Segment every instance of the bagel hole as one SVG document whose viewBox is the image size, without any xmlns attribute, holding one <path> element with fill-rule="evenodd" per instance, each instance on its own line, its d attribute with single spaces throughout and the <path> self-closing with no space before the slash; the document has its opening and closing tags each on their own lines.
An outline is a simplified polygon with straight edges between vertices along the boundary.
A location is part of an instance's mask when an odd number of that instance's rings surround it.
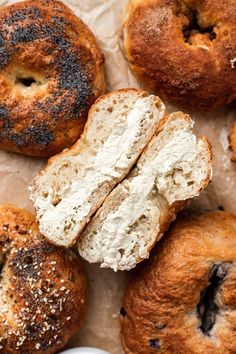
<svg viewBox="0 0 236 354">
<path fill-rule="evenodd" d="M 219 308 L 215 301 L 218 290 L 227 274 L 229 264 L 225 263 L 219 264 L 214 264 L 210 271 L 209 280 L 208 286 L 202 291 L 200 296 L 200 300 L 197 306 L 197 312 L 200 319 L 201 323 L 199 327 L 203 334 L 209 336 L 211 331 L 214 326 L 216 321 L 216 317 L 219 310 Z"/>
<path fill-rule="evenodd" d="M 124 307 L 121 307 L 120 310 L 120 315 L 123 317 L 127 316 L 126 315 L 126 311 Z"/>
<path fill-rule="evenodd" d="M 183 30 L 184 41 L 190 44 L 191 44 L 191 42 L 190 38 L 192 35 L 199 34 L 207 34 L 210 40 L 213 41 L 217 36 L 215 32 L 214 31 L 214 25 L 209 27 L 202 27 L 200 24 L 199 26 L 198 13 L 199 12 L 191 10 L 191 14 L 190 21 L 189 25 L 184 27 Z"/>
<path fill-rule="evenodd" d="M 32 77 L 17 77 L 15 83 L 15 84 L 19 84 L 25 86 L 25 87 L 29 87 L 33 85 L 31 84 L 35 84 L 37 83 L 35 79 Z"/>
</svg>

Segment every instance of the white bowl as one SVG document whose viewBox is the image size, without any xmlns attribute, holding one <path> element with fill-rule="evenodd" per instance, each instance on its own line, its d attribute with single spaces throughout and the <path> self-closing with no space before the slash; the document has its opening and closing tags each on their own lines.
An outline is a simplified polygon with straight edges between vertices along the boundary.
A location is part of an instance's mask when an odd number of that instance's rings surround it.
<svg viewBox="0 0 236 354">
<path fill-rule="evenodd" d="M 75 348 L 64 351 L 59 354 L 109 354 L 109 353 L 104 351 L 100 349 L 89 347 L 83 347 L 79 348 Z"/>
</svg>

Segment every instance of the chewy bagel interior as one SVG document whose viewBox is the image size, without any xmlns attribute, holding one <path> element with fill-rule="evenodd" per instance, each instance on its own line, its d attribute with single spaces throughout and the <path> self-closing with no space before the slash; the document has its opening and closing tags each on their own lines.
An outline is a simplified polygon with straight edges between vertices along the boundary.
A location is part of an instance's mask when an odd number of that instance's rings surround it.
<svg viewBox="0 0 236 354">
<path fill-rule="evenodd" d="M 165 107 L 159 98 L 140 90 L 130 89 L 125 89 L 104 96 L 97 100 L 90 110 L 88 121 L 81 139 L 70 149 L 52 158 L 46 168 L 35 178 L 31 194 L 36 210 L 40 231 L 53 243 L 71 247 L 81 233 L 92 215 L 100 206 L 106 197 L 111 191 L 128 173 L 147 144 L 155 132 L 159 123 L 165 114 Z"/>
<path fill-rule="evenodd" d="M 129 270 L 142 260 L 148 257 L 151 249 L 157 240 L 161 238 L 163 233 L 174 218 L 179 209 L 184 205 L 187 200 L 196 196 L 208 185 L 211 177 L 211 164 L 212 154 L 210 145 L 205 138 L 197 139 L 193 132 L 193 121 L 186 115 L 181 112 L 171 114 L 165 118 L 154 136 L 142 154 L 136 165 L 127 177 L 111 192 L 86 228 L 78 242 L 79 254 L 91 263 L 98 262 L 104 267 L 109 267 L 115 270 Z"/>
</svg>

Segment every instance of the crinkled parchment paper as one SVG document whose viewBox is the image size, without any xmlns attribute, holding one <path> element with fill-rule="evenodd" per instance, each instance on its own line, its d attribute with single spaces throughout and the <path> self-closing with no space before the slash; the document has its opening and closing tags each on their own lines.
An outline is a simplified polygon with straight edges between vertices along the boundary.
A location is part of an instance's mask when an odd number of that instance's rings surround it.
<svg viewBox="0 0 236 354">
<path fill-rule="evenodd" d="M 118 321 L 121 299 L 127 274 L 103 269 L 86 263 L 85 266 L 89 280 L 90 293 L 89 306 L 86 323 L 82 330 L 70 341 L 69 346 L 95 346 L 107 350 L 112 354 L 122 354 L 119 336 L 119 325 Z M 222 207 L 229 211 L 235 211 L 236 193 L 236 165 L 231 164 L 228 142 L 228 136 L 232 122 L 234 119 L 235 103 L 220 110 L 206 114 L 191 114 L 196 122 L 195 128 L 197 133 L 208 136 L 213 145 L 214 153 L 214 170 L 213 181 L 206 191 L 198 198 L 190 203 L 188 207 L 206 210 Z M 127 63 L 122 54 L 120 47 L 120 38 L 123 14 L 127 0 L 68 0 L 67 3 L 77 15 L 81 17 L 84 21 L 93 31 L 105 55 L 106 61 L 106 78 L 108 91 L 126 87 L 138 87 L 137 83 L 130 72 Z M 32 206 L 29 200 L 28 187 L 36 173 L 47 161 L 34 158 L 30 158 L 0 151 L 0 203 L 10 203 L 32 210 Z M 0 6 L 11 2 L 0 0 Z M 173 106 L 169 105 L 169 110 L 175 110 Z"/>
</svg>

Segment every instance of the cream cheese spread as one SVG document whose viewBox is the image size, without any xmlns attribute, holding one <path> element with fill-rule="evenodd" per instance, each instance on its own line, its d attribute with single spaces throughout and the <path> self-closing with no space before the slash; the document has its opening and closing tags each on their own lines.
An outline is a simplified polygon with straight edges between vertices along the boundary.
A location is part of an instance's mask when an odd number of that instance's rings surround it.
<svg viewBox="0 0 236 354">
<path fill-rule="evenodd" d="M 148 96 L 137 100 L 132 109 L 124 119 L 117 118 L 118 124 L 115 124 L 110 135 L 94 157 L 88 163 L 87 168 L 80 172 L 72 182 L 68 184 L 57 194 L 63 198 L 57 205 L 53 206 L 54 192 L 52 188 L 47 197 L 40 196 L 36 199 L 35 203 L 40 221 L 40 229 L 42 233 L 55 235 L 59 232 L 67 233 L 71 233 L 73 229 L 80 230 L 80 223 L 93 212 L 94 205 L 91 205 L 90 200 L 95 190 L 105 183 L 110 183 L 110 191 L 114 185 L 125 176 L 124 174 L 133 164 L 155 130 L 159 121 L 162 116 L 157 109 L 155 105 L 154 96 Z M 152 117 L 150 118 L 144 135 L 142 121 L 147 119 L 146 114 L 152 113 Z M 70 163 L 76 164 L 76 156 L 70 157 L 61 157 L 60 164 L 65 160 L 70 160 Z M 58 224 L 58 220 L 60 220 L 61 227 L 60 231 L 54 226 Z M 76 224 L 71 226 L 71 221 Z M 51 169 L 55 168 L 52 164 Z"/>
<path fill-rule="evenodd" d="M 129 193 L 115 212 L 108 214 L 99 231 L 98 235 L 100 239 L 99 244 L 105 245 L 104 252 L 99 252 L 102 259 L 94 260 L 102 262 L 102 266 L 109 266 L 117 264 L 122 255 L 119 251 L 122 249 L 126 257 L 131 254 L 132 249 L 138 244 L 138 253 L 140 258 L 144 258 L 148 257 L 147 238 L 144 242 L 136 230 L 129 232 L 129 228 L 137 222 L 143 215 L 154 220 L 155 225 L 158 225 L 159 211 L 158 207 L 152 204 L 150 200 L 150 194 L 155 186 L 160 194 L 164 196 L 171 205 L 175 200 L 172 193 L 174 188 L 173 183 L 173 177 L 171 174 L 171 184 L 168 184 L 168 180 L 167 176 L 177 169 L 184 170 L 185 173 L 191 172 L 191 167 L 198 154 L 198 144 L 195 135 L 186 131 L 175 131 L 171 139 L 150 163 L 148 162 L 140 168 L 138 175 L 129 181 L 125 181 Z M 154 229 L 154 237 L 156 237 L 158 230 Z M 149 225 L 154 225 L 151 219 Z M 134 265 L 136 261 L 134 258 Z"/>
</svg>

